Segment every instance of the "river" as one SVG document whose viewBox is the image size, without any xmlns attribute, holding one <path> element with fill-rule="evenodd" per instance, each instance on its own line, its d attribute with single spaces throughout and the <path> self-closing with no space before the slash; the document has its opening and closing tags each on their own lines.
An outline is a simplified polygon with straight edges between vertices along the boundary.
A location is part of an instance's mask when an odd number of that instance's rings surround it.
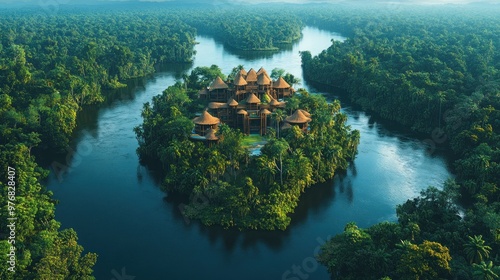
<svg viewBox="0 0 500 280">
<path fill-rule="evenodd" d="M 327 271 L 313 259 L 314 253 L 327 237 L 341 232 L 346 222 L 354 221 L 362 228 L 383 221 L 395 221 L 395 206 L 415 196 L 427 185 L 441 186 L 443 181 L 451 176 L 445 158 L 437 153 L 427 152 L 422 138 L 378 120 L 341 100 L 350 125 L 361 132 L 361 141 L 358 155 L 345 174 L 337 176 L 330 182 L 312 187 L 305 192 L 292 218 L 292 225 L 285 231 L 272 232 L 225 230 L 215 227 L 204 227 L 193 221 L 185 221 L 180 214 L 177 199 L 160 191 L 156 174 L 140 164 L 135 151 L 138 145 L 132 128 L 142 122 L 140 114 L 143 104 L 180 78 L 189 67 L 219 65 L 225 74 L 240 63 L 247 69 L 265 67 L 269 72 L 276 67 L 282 68 L 302 79 L 299 51 L 308 50 L 314 55 L 327 48 L 331 39 L 343 40 L 342 36 L 306 26 L 302 39 L 287 50 L 272 54 L 229 51 L 210 37 L 198 36 L 197 54 L 193 65 L 172 67 L 147 78 L 130 81 L 128 89 L 121 91 L 97 108 L 87 109 L 80 114 L 73 142 L 74 152 L 70 151 L 67 156 L 55 160 L 58 166 L 69 166 L 65 172 L 52 172 L 47 182 L 49 188 L 60 202 L 57 206 L 56 219 L 62 223 L 62 227 L 75 229 L 84 248 L 99 255 L 95 270 L 96 279 L 157 279 L 190 280 L 257 279 L 329 279 Z M 310 85 L 304 83 L 298 86 L 314 90 Z"/>
</svg>

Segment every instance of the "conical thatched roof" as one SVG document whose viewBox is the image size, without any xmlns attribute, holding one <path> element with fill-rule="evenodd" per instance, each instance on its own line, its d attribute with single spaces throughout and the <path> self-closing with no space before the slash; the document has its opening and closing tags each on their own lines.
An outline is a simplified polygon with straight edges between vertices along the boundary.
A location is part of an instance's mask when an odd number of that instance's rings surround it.
<svg viewBox="0 0 500 280">
<path fill-rule="evenodd" d="M 198 117 L 194 119 L 194 123 L 200 125 L 212 125 L 217 124 L 221 121 L 219 120 L 221 119 L 214 117 L 208 113 L 209 112 L 205 110 L 200 117 Z"/>
<path fill-rule="evenodd" d="M 259 103 L 262 101 L 253 93 L 252 93 L 247 97 L 246 102 L 250 104 Z"/>
<path fill-rule="evenodd" d="M 247 85 L 247 81 L 245 80 L 241 74 L 238 74 L 235 78 L 233 84 L 237 86 L 243 86 Z"/>
<path fill-rule="evenodd" d="M 263 109 L 263 111 L 262 109 L 260 113 L 266 115 L 268 115 L 273 114 L 267 109 Z"/>
<path fill-rule="evenodd" d="M 257 80 L 257 74 L 253 68 L 251 68 L 248 72 L 246 77 L 246 81 L 249 82 L 256 82 Z"/>
<path fill-rule="evenodd" d="M 215 141 L 219 139 L 215 134 L 216 132 L 214 129 L 210 128 L 207 132 L 205 136 L 205 139 L 211 141 Z"/>
<path fill-rule="evenodd" d="M 245 110 L 242 109 L 238 111 L 237 114 L 242 115 L 248 115 L 248 112 Z"/>
<path fill-rule="evenodd" d="M 259 75 L 263 73 L 266 73 L 267 75 L 267 71 L 262 67 L 257 71 L 257 75 Z"/>
<path fill-rule="evenodd" d="M 229 106 L 234 107 L 238 106 L 238 102 L 232 98 L 230 98 L 227 103 Z"/>
<path fill-rule="evenodd" d="M 271 80 L 263 73 L 262 72 L 259 76 L 258 74 L 257 84 L 262 85 L 269 85 L 271 84 Z"/>
<path fill-rule="evenodd" d="M 247 71 L 243 68 L 238 72 L 239 75 L 246 76 L 247 75 Z"/>
<path fill-rule="evenodd" d="M 274 83 L 273 87 L 277 89 L 281 89 L 290 88 L 290 86 L 282 77 L 278 77 L 280 78 L 275 82 Z"/>
<path fill-rule="evenodd" d="M 219 77 L 217 77 L 212 83 L 209 88 L 210 90 L 211 91 L 217 89 L 227 89 L 228 87 L 228 85 Z"/>
<path fill-rule="evenodd" d="M 275 99 L 271 99 L 273 100 L 269 103 L 271 106 L 278 107 L 283 107 L 285 104 L 285 102 L 280 102 Z"/>
<path fill-rule="evenodd" d="M 299 111 L 303 113 L 306 117 L 311 117 L 311 114 L 308 112 L 302 109 L 298 109 Z"/>
<path fill-rule="evenodd" d="M 292 115 L 285 118 L 285 122 L 292 124 L 300 124 L 305 123 L 311 121 L 311 118 L 305 116 L 300 110 L 296 110 Z"/>
</svg>

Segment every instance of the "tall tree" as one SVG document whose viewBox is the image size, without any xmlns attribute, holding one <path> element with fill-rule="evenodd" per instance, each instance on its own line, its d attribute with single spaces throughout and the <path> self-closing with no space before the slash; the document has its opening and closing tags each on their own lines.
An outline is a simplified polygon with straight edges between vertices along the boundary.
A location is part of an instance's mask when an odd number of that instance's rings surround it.
<svg viewBox="0 0 500 280">
<path fill-rule="evenodd" d="M 489 256 L 490 250 L 491 252 L 491 247 L 485 244 L 485 242 L 482 238 L 482 235 L 474 235 L 473 237 L 469 236 L 468 237 L 468 241 L 464 246 L 464 250 L 468 259 L 471 264 L 474 263 L 480 263 L 485 261 Z"/>
</svg>

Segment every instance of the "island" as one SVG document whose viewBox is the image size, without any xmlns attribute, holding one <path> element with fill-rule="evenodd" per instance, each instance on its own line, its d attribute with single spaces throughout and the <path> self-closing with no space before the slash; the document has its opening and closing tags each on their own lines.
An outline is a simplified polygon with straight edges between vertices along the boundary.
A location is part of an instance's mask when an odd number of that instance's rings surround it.
<svg viewBox="0 0 500 280">
<path fill-rule="evenodd" d="M 152 104 L 146 103 L 142 111 L 143 123 L 135 128 L 139 144 L 138 153 L 142 161 L 149 164 L 160 165 L 164 173 L 162 185 L 166 191 L 184 194 L 187 198 L 180 208 L 185 218 L 199 220 L 206 225 L 220 225 L 225 228 L 276 230 L 285 230 L 290 223 L 293 212 L 306 188 L 333 178 L 337 171 L 345 170 L 349 162 L 355 157 L 360 136 L 358 131 L 350 129 L 346 124 L 347 116 L 340 111 L 339 100 L 328 102 L 322 95 L 309 93 L 303 89 L 295 90 L 282 75 L 273 80 L 264 68 L 246 70 L 241 66 L 236 68 L 226 77 L 216 65 L 210 67 L 199 67 L 194 69 L 189 76 L 169 87 L 160 95 L 153 98 Z"/>
</svg>

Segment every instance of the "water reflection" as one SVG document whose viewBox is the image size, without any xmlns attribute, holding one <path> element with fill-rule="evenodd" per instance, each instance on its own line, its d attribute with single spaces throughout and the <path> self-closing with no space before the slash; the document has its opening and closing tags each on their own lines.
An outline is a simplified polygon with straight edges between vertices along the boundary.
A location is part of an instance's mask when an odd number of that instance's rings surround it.
<svg viewBox="0 0 500 280">
<path fill-rule="evenodd" d="M 415 195 L 428 184 L 439 185 L 449 174 L 442 159 L 435 155 L 430 157 L 422 150 L 421 141 L 412 139 L 413 135 L 360 110 L 341 97 L 343 111 L 348 115 L 348 124 L 361 131 L 361 141 L 357 158 L 345 172 L 339 172 L 333 180 L 310 187 L 303 193 L 287 230 L 274 232 L 227 230 L 217 227 L 202 226 L 196 221 L 186 222 L 179 209 L 180 203 L 187 201 L 186 197 L 161 191 L 162 173 L 160 164 L 139 165 L 136 153 L 137 143 L 132 128 L 142 122 L 140 115 L 143 104 L 172 84 L 192 67 L 218 64 L 225 74 L 241 63 L 247 68 L 264 66 L 269 71 L 276 67 L 282 68 L 302 79 L 302 72 L 298 51 L 310 49 L 316 54 L 329 45 L 332 34 L 308 27 L 304 31 L 304 40 L 293 46 L 293 50 L 269 55 L 261 53 L 253 57 L 229 52 L 210 38 L 199 37 L 199 51 L 193 64 L 167 65 L 169 69 L 144 79 L 134 79 L 128 82 L 129 88 L 109 92 L 103 105 L 86 108 L 78 118 L 78 125 L 73 144 L 75 150 L 81 150 L 80 143 L 90 144 L 93 150 L 76 162 L 71 159 L 66 162 L 66 154 L 59 158 L 49 155 L 45 158 L 69 164 L 73 171 L 64 176 L 62 182 L 52 173 L 47 185 L 61 203 L 57 205 L 56 218 L 66 227 L 74 227 L 85 249 L 100 254 L 95 270 L 96 279 L 110 279 L 110 269 L 118 269 L 124 266 L 139 279 L 164 279 L 166 274 L 171 279 L 280 279 L 284 271 L 310 257 L 318 244 L 317 239 L 340 233 L 347 222 L 354 221 L 361 226 L 367 226 L 384 219 L 394 220 L 395 205 Z M 320 266 L 311 279 L 328 279 L 328 273 Z M 311 92 L 334 92 L 340 96 L 337 89 L 325 91 L 309 88 Z"/>
</svg>

